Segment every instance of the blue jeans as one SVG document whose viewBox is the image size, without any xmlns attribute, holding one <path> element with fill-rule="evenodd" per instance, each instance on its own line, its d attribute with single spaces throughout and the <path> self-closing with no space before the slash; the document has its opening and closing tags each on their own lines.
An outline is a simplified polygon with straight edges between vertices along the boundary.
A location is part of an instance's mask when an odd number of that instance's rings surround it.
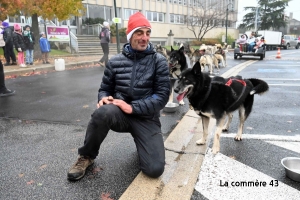
<svg viewBox="0 0 300 200">
<path fill-rule="evenodd" d="M 250 52 L 252 52 L 252 50 L 254 46 L 255 45 L 248 44 L 248 49 L 246 49 Z"/>
<path fill-rule="evenodd" d="M 27 50 L 26 51 L 26 63 L 33 63 L 33 51 L 35 50 L 31 50 L 29 49 Z"/>
</svg>

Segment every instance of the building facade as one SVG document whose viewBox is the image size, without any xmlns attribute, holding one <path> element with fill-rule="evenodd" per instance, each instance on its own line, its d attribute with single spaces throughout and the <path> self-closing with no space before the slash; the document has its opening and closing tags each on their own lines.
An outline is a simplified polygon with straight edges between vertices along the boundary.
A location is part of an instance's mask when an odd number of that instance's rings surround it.
<svg viewBox="0 0 300 200">
<path fill-rule="evenodd" d="M 217 11 L 215 14 L 223 18 L 218 21 L 218 25 L 211 30 L 210 30 L 205 34 L 204 38 L 215 38 L 221 34 L 225 34 L 226 24 L 226 14 L 227 16 L 227 34 L 234 38 L 238 38 L 238 31 L 236 28 L 238 0 L 115 0 L 116 6 L 116 10 L 114 7 L 114 0 L 87 0 L 82 2 L 86 8 L 86 12 L 78 21 L 78 26 L 77 34 L 81 34 L 83 32 L 80 28 L 83 21 L 87 18 L 101 18 L 112 24 L 112 19 L 115 17 L 121 18 L 121 24 L 119 24 L 119 28 L 127 27 L 129 16 L 136 12 L 142 12 L 150 22 L 152 26 L 151 39 L 153 41 L 157 41 L 164 42 L 171 29 L 175 40 L 184 41 L 188 41 L 195 40 L 195 35 L 187 26 L 189 18 L 190 20 L 194 16 L 206 16 L 208 12 L 215 12 L 211 10 L 206 13 L 202 11 L 208 9 L 209 6 L 214 6 Z M 197 29 L 197 26 L 192 27 Z M 117 16 L 114 15 L 116 11 Z M 211 23 L 217 23 L 212 21 Z"/>
<path fill-rule="evenodd" d="M 160 43 L 164 45 L 167 40 L 168 35 L 171 30 L 174 35 L 174 41 L 180 42 L 196 40 L 196 36 L 190 29 L 195 28 L 195 34 L 199 33 L 198 28 L 204 22 L 199 22 L 192 27 L 188 26 L 188 22 L 196 16 L 200 18 L 208 18 L 213 13 L 218 20 L 211 20 L 208 22 L 212 24 L 217 23 L 214 28 L 210 30 L 205 34 L 204 38 L 215 38 L 221 35 L 219 34 L 225 35 L 226 27 L 228 36 L 234 38 L 238 38 L 238 31 L 236 28 L 237 16 L 238 0 L 86 0 L 82 2 L 86 9 L 86 10 L 81 17 L 72 17 L 68 20 L 63 21 L 59 21 L 56 19 L 47 20 L 47 25 L 68 26 L 74 35 L 82 35 L 86 34 L 91 35 L 98 35 L 99 30 L 99 25 L 87 24 L 85 23 L 87 19 L 95 19 L 100 18 L 112 24 L 112 20 L 114 17 L 121 18 L 121 24 L 118 25 L 119 28 L 127 27 L 127 25 L 130 15 L 136 12 L 141 12 L 145 15 L 152 25 L 151 40 L 153 42 Z M 11 24 L 18 23 L 22 25 L 31 24 L 31 17 L 18 16 L 20 17 L 9 17 L 8 20 Z M 42 31 L 45 23 L 43 19 L 39 18 L 40 28 Z M 116 10 L 114 6 L 114 1 L 116 4 Z M 226 25 L 226 16 L 227 18 L 227 26 Z"/>
</svg>

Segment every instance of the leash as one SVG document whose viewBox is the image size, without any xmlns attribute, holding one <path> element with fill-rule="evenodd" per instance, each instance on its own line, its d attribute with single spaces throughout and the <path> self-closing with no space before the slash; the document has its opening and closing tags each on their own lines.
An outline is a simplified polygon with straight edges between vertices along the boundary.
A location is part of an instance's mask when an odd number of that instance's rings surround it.
<svg viewBox="0 0 300 200">
<path fill-rule="evenodd" d="M 229 106 L 227 110 L 228 110 L 232 107 L 238 102 L 245 92 L 247 84 L 246 83 L 244 80 L 236 79 L 229 78 L 229 79 L 225 85 L 229 87 L 230 87 L 234 80 L 235 81 L 236 81 L 242 84 L 243 85 L 243 89 L 241 93 L 235 102 Z"/>
<path fill-rule="evenodd" d="M 212 85 L 212 81 L 211 81 L 208 87 L 208 89 L 203 99 L 203 105 L 205 103 L 208 98 L 209 95 L 211 91 Z M 189 108 L 192 110 L 194 110 L 193 106 L 190 104 L 189 103 Z"/>
</svg>

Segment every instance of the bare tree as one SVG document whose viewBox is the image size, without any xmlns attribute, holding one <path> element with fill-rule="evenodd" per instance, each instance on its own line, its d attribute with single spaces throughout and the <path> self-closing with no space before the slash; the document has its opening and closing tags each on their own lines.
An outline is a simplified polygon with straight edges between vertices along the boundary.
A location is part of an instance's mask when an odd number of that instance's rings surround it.
<svg viewBox="0 0 300 200">
<path fill-rule="evenodd" d="M 225 26 L 226 20 L 226 10 L 228 6 L 224 5 L 218 1 L 212 1 L 214 0 L 210 1 L 205 1 L 206 3 L 199 4 L 195 6 L 192 7 L 192 13 L 186 19 L 186 24 L 188 29 L 193 32 L 194 35 L 197 40 L 200 41 L 202 40 L 206 33 L 216 27 L 221 26 Z"/>
</svg>

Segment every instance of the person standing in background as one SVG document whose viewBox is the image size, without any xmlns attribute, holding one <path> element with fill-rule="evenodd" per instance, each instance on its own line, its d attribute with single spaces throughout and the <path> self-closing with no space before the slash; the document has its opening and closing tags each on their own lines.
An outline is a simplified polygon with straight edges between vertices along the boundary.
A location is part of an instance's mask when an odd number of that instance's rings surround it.
<svg viewBox="0 0 300 200">
<path fill-rule="evenodd" d="M 110 36 L 109 23 L 105 21 L 104 23 L 103 21 L 103 26 L 101 31 L 99 35 L 99 37 L 102 49 L 104 54 L 102 58 L 100 59 L 99 63 L 101 66 L 105 66 L 108 62 L 109 48 Z"/>
<path fill-rule="evenodd" d="M 1 60 L 0 61 L 0 97 L 10 96 L 15 94 L 15 91 L 13 90 L 7 89 L 5 83 L 4 68 L 4 67 Z"/>
<path fill-rule="evenodd" d="M 34 50 L 35 38 L 33 32 L 30 31 L 30 28 L 32 28 L 28 25 L 27 24 L 24 28 L 23 34 L 25 42 L 26 48 L 26 65 L 31 64 L 29 65 L 33 65 L 33 54 Z"/>
<path fill-rule="evenodd" d="M 3 38 L 3 29 L 4 31 L 2 24 L 2 20 L 0 20 L 0 48 L 1 46 L 3 50 L 3 54 L 5 58 L 5 42 Z"/>
<path fill-rule="evenodd" d="M 20 67 L 27 67 L 24 62 L 24 53 L 26 49 L 25 42 L 23 35 L 21 31 L 21 28 L 19 24 L 14 24 L 14 27 L 13 40 L 15 48 L 18 52 L 18 63 Z"/>
<path fill-rule="evenodd" d="M 3 34 L 3 38 L 5 42 L 5 52 L 4 54 L 6 59 L 6 63 L 3 65 L 7 66 L 12 65 L 16 65 L 16 58 L 13 47 L 14 44 L 13 39 L 13 30 L 9 27 L 9 23 L 4 21 L 2 23 L 3 29 L 4 27 Z M 12 60 L 12 63 L 10 63 L 10 60 Z"/>
<path fill-rule="evenodd" d="M 48 60 L 50 50 L 51 52 L 50 48 L 50 44 L 46 37 L 46 35 L 43 31 L 40 35 L 41 35 L 40 41 L 39 45 L 40 43 L 40 47 L 42 54 L 43 64 L 50 64 L 50 62 Z"/>
</svg>

